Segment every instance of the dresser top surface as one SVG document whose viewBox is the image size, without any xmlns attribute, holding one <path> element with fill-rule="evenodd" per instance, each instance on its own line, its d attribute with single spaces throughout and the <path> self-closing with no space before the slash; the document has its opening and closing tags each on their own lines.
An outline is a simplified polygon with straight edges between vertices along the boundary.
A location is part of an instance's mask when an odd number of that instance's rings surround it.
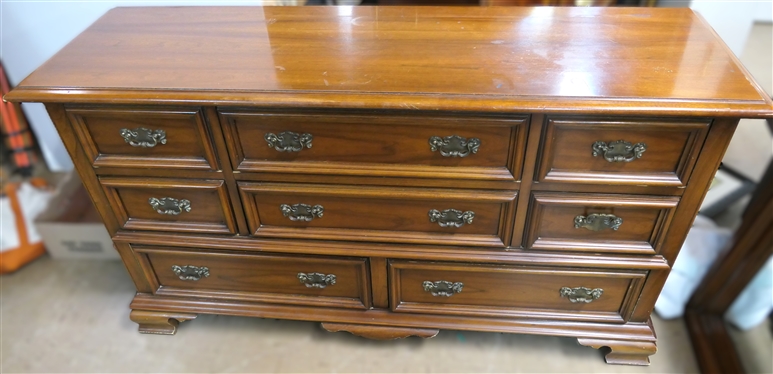
<svg viewBox="0 0 773 374">
<path fill-rule="evenodd" d="M 6 98 L 13 101 L 188 103 L 332 106 L 360 108 L 453 109 L 484 111 L 613 112 L 745 116 L 773 116 L 773 105 L 749 74 L 704 21 L 688 9 L 671 8 L 479 7 L 141 7 L 117 8 L 110 11 L 29 76 Z"/>
</svg>

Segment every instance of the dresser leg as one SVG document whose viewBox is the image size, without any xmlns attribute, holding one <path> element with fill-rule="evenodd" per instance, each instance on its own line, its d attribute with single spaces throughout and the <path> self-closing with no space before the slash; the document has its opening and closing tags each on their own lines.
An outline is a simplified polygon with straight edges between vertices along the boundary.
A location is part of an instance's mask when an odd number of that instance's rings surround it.
<svg viewBox="0 0 773 374">
<path fill-rule="evenodd" d="M 132 310 L 130 314 L 130 319 L 134 322 L 139 324 L 139 332 L 146 334 L 153 334 L 174 335 L 180 322 L 191 320 L 196 318 L 197 314 L 184 313 L 166 312 L 139 310 Z"/>
<path fill-rule="evenodd" d="M 405 338 L 411 336 L 416 336 L 424 338 L 431 338 L 438 334 L 440 330 L 434 329 L 399 327 L 367 325 L 333 323 L 321 323 L 322 327 L 329 332 L 336 332 L 345 331 L 358 336 L 376 340 L 389 340 Z"/>
<path fill-rule="evenodd" d="M 607 347 L 611 350 L 605 356 L 606 363 L 611 364 L 617 364 L 647 366 L 650 364 L 649 356 L 657 352 L 656 343 L 651 341 L 636 341 L 614 340 L 578 338 L 578 344 L 598 349 L 603 347 Z"/>
</svg>

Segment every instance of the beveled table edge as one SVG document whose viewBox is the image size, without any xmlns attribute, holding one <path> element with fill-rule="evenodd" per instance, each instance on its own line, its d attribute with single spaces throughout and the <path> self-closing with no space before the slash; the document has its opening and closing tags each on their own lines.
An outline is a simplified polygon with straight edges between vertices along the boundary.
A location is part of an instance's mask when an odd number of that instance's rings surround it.
<svg viewBox="0 0 773 374">
<path fill-rule="evenodd" d="M 773 118 L 773 101 L 766 97 L 759 100 L 720 100 L 666 99 L 623 97 L 522 96 L 480 95 L 386 92 L 295 91 L 249 91 L 182 89 L 162 89 L 156 90 L 121 88 L 110 89 L 24 86 L 14 89 L 3 97 L 3 101 L 84 104 L 183 105 L 216 106 L 249 106 L 255 108 L 319 108 L 383 110 L 442 111 L 489 113 L 526 113 L 605 114 L 659 116 L 693 116 L 763 118 Z"/>
</svg>

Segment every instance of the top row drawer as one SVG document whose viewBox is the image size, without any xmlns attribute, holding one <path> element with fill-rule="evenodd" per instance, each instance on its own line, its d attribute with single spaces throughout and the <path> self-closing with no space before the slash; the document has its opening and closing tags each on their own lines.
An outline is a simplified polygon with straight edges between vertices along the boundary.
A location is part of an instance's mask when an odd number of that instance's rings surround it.
<svg viewBox="0 0 773 374">
<path fill-rule="evenodd" d="M 469 179 L 489 179 L 510 180 L 519 179 L 525 141 L 527 116 L 518 115 L 507 118 L 406 116 L 396 115 L 384 116 L 317 114 L 296 114 L 230 110 L 221 112 L 221 121 L 224 125 L 226 140 L 233 153 L 232 162 L 235 170 L 250 172 L 279 172 L 290 173 Z"/>
<path fill-rule="evenodd" d="M 245 172 L 275 172 L 290 173 L 500 180 L 514 180 L 519 178 L 525 144 L 527 115 L 518 115 L 505 118 L 473 117 L 330 115 L 281 113 L 229 110 L 220 113 L 230 159 L 234 170 Z M 66 110 L 88 156 L 96 167 L 123 167 L 219 170 L 208 128 L 201 110 L 170 109 L 163 110 L 83 108 L 75 107 Z"/>
<path fill-rule="evenodd" d="M 593 183 L 628 185 L 686 186 L 708 131 L 710 121 L 706 120 L 615 119 L 561 118 L 548 118 L 542 136 L 542 155 L 538 160 L 536 179 L 542 182 Z"/>
<path fill-rule="evenodd" d="M 119 167 L 214 170 L 219 169 L 208 128 L 205 123 L 201 110 L 197 108 L 155 109 L 150 110 L 94 107 L 96 108 L 68 108 L 67 113 L 84 151 L 95 167 Z"/>
<path fill-rule="evenodd" d="M 219 113 L 232 168 L 241 172 L 278 172 L 285 173 L 513 181 L 520 179 L 525 153 L 528 116 L 516 115 L 508 117 L 421 116 L 393 115 L 387 116 L 302 113 L 225 109 Z M 709 121 L 626 120 L 558 117 L 548 119 L 544 127 L 535 178 L 541 182 L 558 182 L 686 186 L 708 129 Z M 97 167 L 127 167 L 220 170 L 209 130 L 201 110 L 180 108 L 163 110 L 83 108 L 75 107 L 67 111 L 86 153 Z"/>
</svg>

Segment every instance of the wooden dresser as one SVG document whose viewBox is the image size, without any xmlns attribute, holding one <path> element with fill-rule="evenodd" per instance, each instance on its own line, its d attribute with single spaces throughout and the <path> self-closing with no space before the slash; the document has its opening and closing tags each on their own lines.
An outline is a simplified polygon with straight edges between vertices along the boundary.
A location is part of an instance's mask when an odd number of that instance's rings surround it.
<svg viewBox="0 0 773 374">
<path fill-rule="evenodd" d="M 137 288 L 130 316 L 144 333 L 173 334 L 180 323 L 204 313 L 319 321 L 325 329 L 380 339 L 434 335 L 442 328 L 576 337 L 581 345 L 609 348 L 608 363 L 647 364 L 657 346 L 650 313 L 740 117 L 773 117 L 773 104 L 706 23 L 688 9 L 603 8 L 281 7 L 114 8 L 6 95 L 5 100 L 44 102 Z"/>
</svg>

